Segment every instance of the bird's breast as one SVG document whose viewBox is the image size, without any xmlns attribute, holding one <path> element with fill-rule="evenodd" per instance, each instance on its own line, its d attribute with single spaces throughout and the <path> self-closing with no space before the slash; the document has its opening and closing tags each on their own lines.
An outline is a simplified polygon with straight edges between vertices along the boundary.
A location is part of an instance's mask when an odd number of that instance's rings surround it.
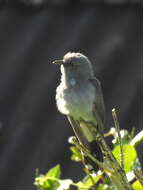
<svg viewBox="0 0 143 190">
<path fill-rule="evenodd" d="M 65 87 L 62 83 L 57 87 L 56 94 L 56 99 L 58 110 L 63 114 L 72 116 L 76 119 L 77 119 L 81 118 L 85 120 L 90 121 L 93 119 L 93 115 L 92 111 L 93 109 L 93 105 L 95 101 L 95 90 L 93 86 L 88 83 L 82 84 L 81 82 L 81 85 L 76 85 L 72 87 Z"/>
</svg>

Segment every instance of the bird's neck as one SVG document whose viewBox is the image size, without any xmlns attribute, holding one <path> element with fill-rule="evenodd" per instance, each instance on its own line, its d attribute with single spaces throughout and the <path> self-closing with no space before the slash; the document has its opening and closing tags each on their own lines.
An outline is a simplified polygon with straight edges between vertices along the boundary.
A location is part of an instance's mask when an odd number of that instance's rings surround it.
<svg viewBox="0 0 143 190">
<path fill-rule="evenodd" d="M 61 80 L 62 84 L 66 87 L 71 87 L 80 86 L 80 85 L 88 80 L 87 78 L 82 78 L 74 76 L 67 75 L 64 73 L 62 73 Z"/>
<path fill-rule="evenodd" d="M 67 87 L 72 87 L 76 85 L 77 85 L 78 81 L 78 80 L 75 79 L 75 78 L 67 76 L 67 74 L 66 76 L 64 72 L 61 77 L 61 81 L 64 86 Z"/>
<path fill-rule="evenodd" d="M 92 72 L 73 72 L 67 69 L 65 69 L 62 65 L 61 67 L 61 82 L 64 87 L 65 85 L 65 89 L 67 87 L 73 87 L 77 86 L 75 87 L 79 86 L 80 88 L 81 84 L 82 84 L 87 82 L 89 78 L 92 78 L 93 74 Z"/>
</svg>

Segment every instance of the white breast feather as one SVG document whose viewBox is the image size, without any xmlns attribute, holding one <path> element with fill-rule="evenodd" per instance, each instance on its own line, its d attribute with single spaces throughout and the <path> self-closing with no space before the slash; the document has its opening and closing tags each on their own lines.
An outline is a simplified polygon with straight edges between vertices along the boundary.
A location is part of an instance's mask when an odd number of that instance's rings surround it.
<svg viewBox="0 0 143 190">
<path fill-rule="evenodd" d="M 70 89 L 66 89 L 64 90 L 62 83 L 57 87 L 56 93 L 56 98 L 58 110 L 62 113 L 66 115 L 70 115 L 69 114 L 75 118 L 82 118 L 88 121 L 89 120 L 90 122 L 93 118 L 93 114 L 92 111 L 93 107 L 93 103 L 95 100 L 95 93 L 94 88 L 90 85 L 86 87 L 84 91 L 83 90 L 79 90 L 78 95 L 76 90 L 74 87 Z"/>
</svg>

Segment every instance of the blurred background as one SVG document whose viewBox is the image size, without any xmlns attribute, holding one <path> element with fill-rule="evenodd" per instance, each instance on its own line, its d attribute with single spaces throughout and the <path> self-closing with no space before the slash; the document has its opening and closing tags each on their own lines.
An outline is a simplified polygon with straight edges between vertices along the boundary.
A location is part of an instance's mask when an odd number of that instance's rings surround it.
<svg viewBox="0 0 143 190">
<path fill-rule="evenodd" d="M 55 90 L 60 81 L 60 72 L 59 67 L 51 64 L 53 60 L 62 58 L 63 55 L 69 51 L 79 51 L 85 54 L 92 61 L 96 75 L 101 81 L 103 90 L 106 108 L 106 132 L 113 124 L 111 114 L 111 110 L 114 106 L 117 110 L 121 127 L 130 130 L 135 126 L 137 134 L 143 127 L 143 21 L 143 5 L 142 0 L 73 0 L 22 0 L 16 1 L 2 0 L 0 3 L 0 188 L 4 190 L 30 190 L 35 189 L 33 185 L 35 174 L 35 169 L 39 168 L 40 172 L 44 173 L 57 164 L 61 164 L 63 173 L 63 178 L 72 178 L 75 180 L 80 179 L 82 175 L 82 166 L 70 160 L 70 156 L 69 145 L 67 141 L 68 137 L 74 135 L 66 118 L 57 111 L 55 101 Z M 138 147 L 141 162 L 143 163 L 143 152 L 141 143 Z"/>
</svg>

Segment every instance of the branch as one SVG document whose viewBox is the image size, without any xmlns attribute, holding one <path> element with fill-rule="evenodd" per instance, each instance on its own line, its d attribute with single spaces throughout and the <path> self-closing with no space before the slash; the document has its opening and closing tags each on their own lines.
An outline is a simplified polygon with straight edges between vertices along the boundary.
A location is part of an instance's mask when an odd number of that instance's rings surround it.
<svg viewBox="0 0 143 190">
<path fill-rule="evenodd" d="M 121 167 L 124 168 L 124 157 L 123 148 L 121 136 L 120 131 L 119 121 L 118 120 L 115 108 L 112 109 L 112 114 L 115 126 L 115 128 L 117 132 L 118 136 L 117 139 L 120 147 L 121 157 Z"/>
</svg>

